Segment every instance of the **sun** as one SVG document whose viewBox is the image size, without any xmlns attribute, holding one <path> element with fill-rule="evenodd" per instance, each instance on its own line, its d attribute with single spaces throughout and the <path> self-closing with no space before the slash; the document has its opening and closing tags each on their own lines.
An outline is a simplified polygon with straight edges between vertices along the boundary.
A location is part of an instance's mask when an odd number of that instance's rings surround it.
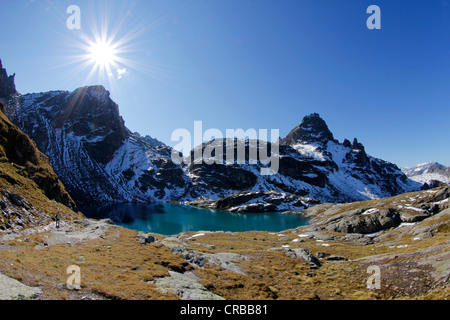
<svg viewBox="0 0 450 320">
<path fill-rule="evenodd" d="M 112 44 L 103 40 L 99 40 L 91 43 L 88 49 L 88 54 L 89 60 L 97 66 L 106 69 L 110 69 L 112 65 L 116 63 L 118 59 L 116 50 Z"/>
<path fill-rule="evenodd" d="M 66 32 L 57 32 L 56 36 L 61 36 L 60 46 L 63 56 L 59 64 L 54 63 L 52 68 L 72 68 L 66 71 L 71 74 L 66 81 L 70 83 L 80 81 L 84 85 L 91 85 L 102 84 L 113 90 L 124 87 L 123 85 L 135 81 L 138 74 L 178 87 L 171 82 L 175 77 L 176 68 L 159 63 L 154 58 L 153 40 L 158 38 L 156 32 L 159 27 L 168 22 L 174 12 L 185 5 L 175 7 L 166 12 L 149 19 L 148 15 L 139 15 L 137 2 L 118 1 L 113 3 L 109 1 L 90 1 L 83 11 L 83 27 Z"/>
</svg>

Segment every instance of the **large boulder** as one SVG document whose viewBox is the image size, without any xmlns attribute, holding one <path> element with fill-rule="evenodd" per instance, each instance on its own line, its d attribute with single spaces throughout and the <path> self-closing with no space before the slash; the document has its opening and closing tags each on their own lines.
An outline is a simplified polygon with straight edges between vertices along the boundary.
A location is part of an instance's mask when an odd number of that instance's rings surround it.
<svg viewBox="0 0 450 320">
<path fill-rule="evenodd" d="M 373 233 L 397 226 L 402 222 L 400 214 L 394 209 L 390 208 L 390 209 L 373 210 L 367 209 L 357 209 L 342 213 L 332 218 L 324 224 L 321 228 L 325 230 L 343 233 L 349 233 L 368 234 Z"/>
</svg>

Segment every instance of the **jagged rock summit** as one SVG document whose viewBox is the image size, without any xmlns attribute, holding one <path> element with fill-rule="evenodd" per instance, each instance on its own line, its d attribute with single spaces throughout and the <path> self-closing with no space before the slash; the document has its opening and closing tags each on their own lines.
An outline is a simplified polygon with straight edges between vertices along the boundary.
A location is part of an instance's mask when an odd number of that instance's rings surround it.
<svg viewBox="0 0 450 320">
<path fill-rule="evenodd" d="M 4 69 L 2 63 L 1 59 L 0 58 L 0 99 L 8 98 L 10 96 L 16 93 L 16 89 L 14 80 L 15 76 L 15 74 L 8 76 L 6 69 Z"/>
<path fill-rule="evenodd" d="M 12 105 L 16 105 L 18 102 L 19 93 L 16 90 L 14 79 L 15 79 L 15 74 L 9 76 L 5 68 L 3 68 L 2 62 L 0 59 L 0 109 L 3 113 L 7 113 L 7 109 Z"/>
<path fill-rule="evenodd" d="M 335 141 L 335 140 L 325 121 L 322 119 L 318 113 L 314 113 L 310 115 L 303 118 L 302 122 L 289 133 L 280 143 L 284 145 L 292 146 L 298 143 L 311 144 L 325 144 L 329 141 Z"/>
</svg>

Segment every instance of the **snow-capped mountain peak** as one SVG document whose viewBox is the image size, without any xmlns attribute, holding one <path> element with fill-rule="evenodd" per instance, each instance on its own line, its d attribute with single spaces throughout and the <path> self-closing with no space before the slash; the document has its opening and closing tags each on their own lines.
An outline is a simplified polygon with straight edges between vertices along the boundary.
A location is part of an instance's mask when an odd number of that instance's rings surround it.
<svg viewBox="0 0 450 320">
<path fill-rule="evenodd" d="M 445 166 L 436 162 L 430 161 L 425 163 L 419 164 L 415 166 L 402 168 L 402 171 L 411 179 L 418 182 L 426 184 L 431 187 L 437 186 L 441 184 L 450 184 L 450 167 Z"/>
<path fill-rule="evenodd" d="M 430 173 L 435 170 L 447 170 L 448 168 L 436 162 L 431 161 L 424 163 L 411 167 L 406 167 L 401 169 L 409 176 L 423 175 L 422 174 Z"/>
</svg>

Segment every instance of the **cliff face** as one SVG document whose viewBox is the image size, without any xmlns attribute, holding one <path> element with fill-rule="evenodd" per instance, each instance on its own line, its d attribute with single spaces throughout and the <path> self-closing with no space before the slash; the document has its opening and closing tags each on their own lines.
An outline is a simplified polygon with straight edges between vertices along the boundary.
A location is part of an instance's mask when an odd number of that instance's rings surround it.
<svg viewBox="0 0 450 320">
<path fill-rule="evenodd" d="M 10 165 L 16 170 L 11 174 L 3 165 L 1 173 L 6 180 L 10 179 L 14 180 L 14 174 L 18 174 L 25 178 L 34 182 L 37 186 L 50 200 L 54 200 L 63 204 L 71 208 L 75 208 L 75 204 L 56 175 L 51 167 L 47 157 L 41 153 L 27 135 L 22 132 L 8 120 L 4 114 L 0 111 L 0 163 Z"/>
<path fill-rule="evenodd" d="M 1 60 L 0 61 L 0 97 L 3 98 L 7 97 L 17 92 L 16 91 L 14 80 L 15 74 L 8 76 L 6 69 L 4 69 Z"/>
<path fill-rule="evenodd" d="M 72 215 L 74 214 L 69 208 L 75 209 L 75 204 L 56 174 L 53 170 L 47 157 L 38 150 L 34 142 L 16 126 L 12 124 L 2 111 L 0 111 L 0 229 L 23 227 L 36 224 L 50 219 L 50 215 L 59 210 Z M 15 90 L 14 77 L 7 76 L 6 70 L 0 67 L 0 91 L 2 110 L 6 110 L 10 107 L 17 104 L 19 95 Z"/>
</svg>

